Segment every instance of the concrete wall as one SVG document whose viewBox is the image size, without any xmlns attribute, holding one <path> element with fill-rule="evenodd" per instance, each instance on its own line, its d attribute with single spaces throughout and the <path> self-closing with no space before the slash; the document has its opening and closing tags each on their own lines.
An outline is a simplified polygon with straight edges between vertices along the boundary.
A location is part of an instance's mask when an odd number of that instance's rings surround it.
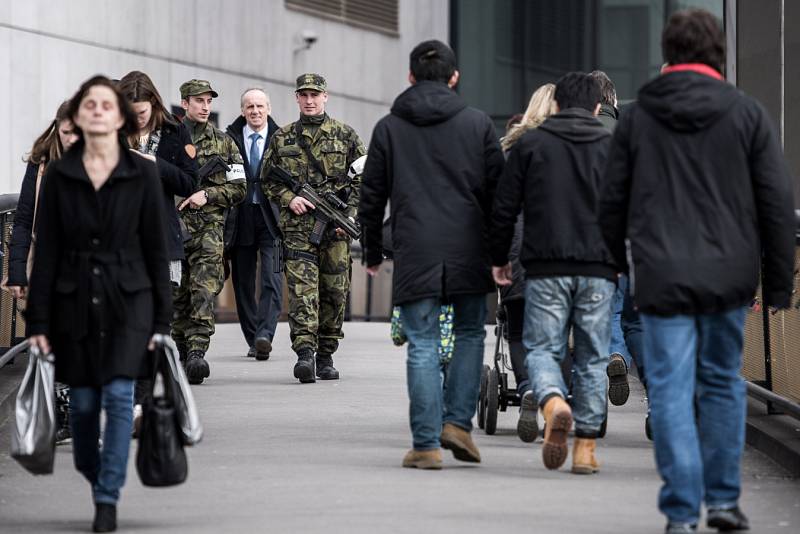
<svg viewBox="0 0 800 534">
<path fill-rule="evenodd" d="M 17 192 L 24 172 L 23 155 L 52 118 L 59 102 L 72 95 L 82 81 L 99 72 L 117 79 L 132 69 L 149 73 L 167 104 L 179 105 L 178 85 L 189 78 L 205 78 L 221 95 L 213 104 L 223 128 L 239 115 L 239 95 L 246 86 L 263 85 L 272 96 L 273 116 L 280 125 L 293 121 L 298 113 L 293 94 L 294 80 L 299 73 L 313 70 L 326 76 L 330 89 L 329 114 L 352 125 L 367 143 L 374 123 L 387 112 L 395 96 L 407 86 L 407 55 L 417 42 L 429 38 L 448 39 L 449 9 L 448 0 L 399 0 L 399 36 L 392 36 L 287 9 L 283 0 L 170 0 L 140 0 L 128 3 L 122 0 L 72 0 L 63 3 L 44 0 L 8 0 L 0 10 L 0 98 L 0 115 L 8 121 L 9 127 L 0 129 L 0 192 Z M 299 33 L 306 28 L 315 31 L 320 38 L 309 50 L 303 49 Z"/>
</svg>

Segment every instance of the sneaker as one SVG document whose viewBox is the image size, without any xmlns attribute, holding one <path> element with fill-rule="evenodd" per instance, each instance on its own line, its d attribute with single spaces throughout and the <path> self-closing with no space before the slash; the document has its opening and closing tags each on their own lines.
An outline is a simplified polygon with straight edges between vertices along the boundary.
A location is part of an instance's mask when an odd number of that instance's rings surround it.
<svg viewBox="0 0 800 534">
<path fill-rule="evenodd" d="M 615 353 L 611 355 L 609 363 L 607 367 L 607 373 L 609 380 L 608 396 L 611 403 L 616 406 L 621 406 L 625 404 L 629 398 L 630 390 L 627 374 L 627 366 L 624 359 L 620 354 Z"/>
<path fill-rule="evenodd" d="M 135 404 L 133 410 L 133 424 L 132 435 L 133 439 L 137 439 L 140 433 L 142 420 L 142 404 Z"/>
<path fill-rule="evenodd" d="M 413 468 L 433 470 L 438 470 L 442 469 L 442 454 L 440 449 L 427 450 L 423 451 L 419 451 L 412 449 L 407 452 L 401 465 L 406 468 Z"/>
<path fill-rule="evenodd" d="M 246 355 L 246 357 L 251 358 L 255 358 L 256 356 L 256 348 L 254 347 L 250 347 Z"/>
<path fill-rule="evenodd" d="M 210 369 L 208 364 L 204 358 L 204 352 L 200 350 L 190 350 L 187 355 L 187 359 L 185 363 L 185 370 L 189 384 L 196 385 L 202 384 L 205 378 L 210 377 Z"/>
<path fill-rule="evenodd" d="M 69 426 L 64 426 L 59 428 L 56 432 L 56 445 L 64 445 L 68 444 L 72 442 L 72 438 L 71 431 Z"/>
<path fill-rule="evenodd" d="M 707 513 L 707 526 L 710 528 L 715 528 L 721 531 L 749 530 L 749 520 L 737 506 L 730 508 L 721 508 L 709 507 Z"/>
<path fill-rule="evenodd" d="M 471 437 L 471 433 L 450 423 L 445 423 L 440 438 L 441 445 L 443 449 L 451 450 L 455 458 L 465 462 L 480 463 L 481 459 L 479 450 L 475 445 Z"/>
<path fill-rule="evenodd" d="M 681 523 L 669 522 L 666 527 L 665 532 L 667 534 L 672 534 L 693 533 L 697 532 L 697 525 L 692 523 Z"/>
<path fill-rule="evenodd" d="M 517 432 L 518 436 L 523 442 L 530 443 L 535 441 L 538 436 L 539 431 L 537 417 L 538 409 L 532 391 L 528 390 L 523 394 L 520 405 L 520 413 L 517 425 Z"/>
<path fill-rule="evenodd" d="M 293 370 L 294 377 L 298 379 L 302 383 L 313 383 L 316 381 L 315 374 L 315 361 L 314 354 L 311 350 L 305 349 L 299 351 L 297 354 L 298 359 Z"/>
<path fill-rule="evenodd" d="M 553 395 L 546 402 L 542 409 L 545 421 L 545 432 L 542 453 L 543 463 L 547 469 L 557 469 L 563 465 L 566 460 L 568 453 L 567 437 L 573 422 L 571 409 L 568 403 L 559 395 Z"/>
</svg>

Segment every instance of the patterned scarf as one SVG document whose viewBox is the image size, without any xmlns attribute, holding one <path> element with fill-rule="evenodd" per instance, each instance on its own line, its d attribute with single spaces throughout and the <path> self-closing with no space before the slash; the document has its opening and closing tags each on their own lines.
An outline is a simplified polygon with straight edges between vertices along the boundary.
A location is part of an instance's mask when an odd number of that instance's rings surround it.
<svg viewBox="0 0 800 534">
<path fill-rule="evenodd" d="M 158 149 L 161 137 L 161 130 L 155 130 L 147 137 L 140 137 L 139 142 L 139 146 L 138 151 L 146 155 L 150 155 L 155 156 Z"/>
</svg>

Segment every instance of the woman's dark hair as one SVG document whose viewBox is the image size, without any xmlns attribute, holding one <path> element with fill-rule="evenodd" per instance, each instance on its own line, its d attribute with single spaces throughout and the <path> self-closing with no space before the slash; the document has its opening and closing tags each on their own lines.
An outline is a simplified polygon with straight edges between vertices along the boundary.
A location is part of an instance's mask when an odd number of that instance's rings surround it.
<svg viewBox="0 0 800 534">
<path fill-rule="evenodd" d="M 64 150 L 58 132 L 60 124 L 66 120 L 72 122 L 71 117 L 68 112 L 69 106 L 69 101 L 65 101 L 60 104 L 57 110 L 55 118 L 51 122 L 48 127 L 35 141 L 29 154 L 23 161 L 37 164 L 48 163 L 55 160 L 60 159 Z"/>
<path fill-rule="evenodd" d="M 676 12 L 670 17 L 662 34 L 662 39 L 661 43 L 664 60 L 671 65 L 686 63 L 702 63 L 722 72 L 725 64 L 725 36 L 719 21 L 710 12 L 700 9 L 688 9 Z"/>
<path fill-rule="evenodd" d="M 147 126 L 149 131 L 159 130 L 164 123 L 174 123 L 171 115 L 164 105 L 159 93 L 148 75 L 140 71 L 131 71 L 122 78 L 117 84 L 120 90 L 130 103 L 149 102 L 152 106 L 152 111 L 150 122 Z"/>
<path fill-rule="evenodd" d="M 601 96 L 600 87 L 592 76 L 581 72 L 570 72 L 559 79 L 556 83 L 554 98 L 556 101 L 560 110 L 571 108 L 582 108 L 594 112 L 597 105 L 601 100 Z"/>
<path fill-rule="evenodd" d="M 74 123 L 83 99 L 92 87 L 100 86 L 109 88 L 116 96 L 119 109 L 124 122 L 118 132 L 121 141 L 128 147 L 128 137 L 137 132 L 136 119 L 136 115 L 128 101 L 119 89 L 117 85 L 108 78 L 102 75 L 96 75 L 84 82 L 69 102 L 68 111 L 68 116 Z M 83 140 L 83 133 L 75 123 L 75 133 Z"/>
<path fill-rule="evenodd" d="M 450 47 L 438 40 L 428 40 L 417 45 L 412 51 L 410 55 L 410 70 L 414 77 L 418 81 L 434 81 L 448 83 L 457 68 L 455 55 Z"/>
</svg>

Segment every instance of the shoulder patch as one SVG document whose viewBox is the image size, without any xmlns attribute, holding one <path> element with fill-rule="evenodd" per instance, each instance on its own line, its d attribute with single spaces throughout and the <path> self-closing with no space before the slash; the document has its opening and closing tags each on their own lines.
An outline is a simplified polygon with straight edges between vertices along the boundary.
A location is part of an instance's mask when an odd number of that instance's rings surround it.
<svg viewBox="0 0 800 534">
<path fill-rule="evenodd" d="M 191 159 L 195 159 L 196 155 L 196 149 L 194 145 L 192 144 L 186 144 L 184 148 L 187 154 Z"/>
</svg>

